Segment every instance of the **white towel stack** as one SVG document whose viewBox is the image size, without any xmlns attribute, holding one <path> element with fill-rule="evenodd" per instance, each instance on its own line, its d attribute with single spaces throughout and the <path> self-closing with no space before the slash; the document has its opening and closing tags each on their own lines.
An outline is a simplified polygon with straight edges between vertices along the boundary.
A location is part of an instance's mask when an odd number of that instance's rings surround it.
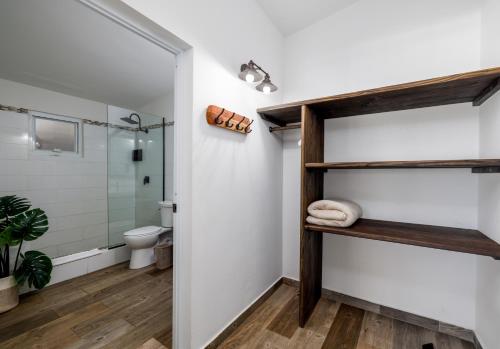
<svg viewBox="0 0 500 349">
<path fill-rule="evenodd" d="M 310 204 L 307 210 L 309 215 L 306 220 L 306 221 L 311 224 L 338 227 L 350 227 L 356 220 L 362 216 L 362 210 L 360 206 L 353 202 L 345 200 L 320 200 Z"/>
</svg>

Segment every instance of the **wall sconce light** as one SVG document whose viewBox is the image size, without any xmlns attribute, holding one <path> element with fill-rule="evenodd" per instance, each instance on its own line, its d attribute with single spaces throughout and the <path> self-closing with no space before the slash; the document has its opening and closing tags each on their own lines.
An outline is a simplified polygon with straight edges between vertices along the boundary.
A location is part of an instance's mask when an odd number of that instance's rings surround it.
<svg viewBox="0 0 500 349">
<path fill-rule="evenodd" d="M 266 94 L 270 94 L 278 89 L 277 86 L 272 83 L 270 79 L 270 75 L 254 62 L 251 59 L 248 64 L 242 64 L 240 70 L 239 77 L 240 79 L 250 83 L 254 83 L 259 82 L 263 79 L 261 83 L 256 86 L 257 90 Z M 265 75 L 260 74 L 259 71 Z"/>
</svg>

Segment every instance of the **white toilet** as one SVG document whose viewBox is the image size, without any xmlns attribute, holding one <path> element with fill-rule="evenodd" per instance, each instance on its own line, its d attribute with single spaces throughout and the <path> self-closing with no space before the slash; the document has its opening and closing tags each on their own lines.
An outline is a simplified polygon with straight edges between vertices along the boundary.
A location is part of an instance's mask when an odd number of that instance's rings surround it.
<svg viewBox="0 0 500 349">
<path fill-rule="evenodd" d="M 159 202 L 161 215 L 161 223 L 162 227 L 154 226 L 147 226 L 134 229 L 124 233 L 124 238 L 125 242 L 131 249 L 130 269 L 137 269 L 145 267 L 155 263 L 154 248 L 158 242 L 159 235 L 166 232 L 172 231 L 173 223 L 173 203 L 169 201 Z"/>
</svg>

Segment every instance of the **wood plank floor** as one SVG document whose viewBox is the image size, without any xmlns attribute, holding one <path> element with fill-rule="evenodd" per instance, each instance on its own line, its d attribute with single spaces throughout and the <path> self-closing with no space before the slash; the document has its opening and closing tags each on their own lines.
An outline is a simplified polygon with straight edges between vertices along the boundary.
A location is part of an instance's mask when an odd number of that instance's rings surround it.
<svg viewBox="0 0 500 349">
<path fill-rule="evenodd" d="M 472 343 L 450 336 L 432 331 L 347 305 L 321 298 L 309 320 L 305 328 L 298 328 L 298 297 L 296 288 L 283 284 L 242 323 L 218 348 L 266 348 L 270 349 L 293 348 L 313 349 L 317 348 L 334 349 L 422 349 L 423 345 L 432 343 L 435 349 L 474 349 Z"/>
<path fill-rule="evenodd" d="M 126 349 L 171 347 L 172 329 L 172 269 L 157 271 L 154 266 L 136 270 L 129 270 L 127 262 L 51 286 L 38 292 L 21 296 L 20 304 L 17 308 L 0 315 L 0 348 L 7 349 L 14 348 L 18 349 L 101 348 L 115 348 Z"/>
</svg>

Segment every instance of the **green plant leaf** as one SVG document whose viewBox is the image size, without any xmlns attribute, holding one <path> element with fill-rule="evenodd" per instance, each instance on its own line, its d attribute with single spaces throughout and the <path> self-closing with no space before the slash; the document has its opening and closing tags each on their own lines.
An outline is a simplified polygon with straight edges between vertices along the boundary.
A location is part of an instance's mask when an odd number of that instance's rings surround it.
<svg viewBox="0 0 500 349">
<path fill-rule="evenodd" d="M 2 229 L 2 227 L 0 227 L 0 246 L 9 245 L 13 245 L 12 236 L 12 229 L 10 229 L 7 227 Z"/>
<path fill-rule="evenodd" d="M 36 239 L 41 236 L 48 231 L 48 220 L 43 210 L 39 209 L 33 209 L 19 214 L 13 218 L 11 224 L 5 230 L 11 230 L 12 242 L 13 244 L 17 244 L 24 240 L 27 241 L 31 241 Z"/>
<path fill-rule="evenodd" d="M 19 214 L 26 211 L 30 208 L 31 204 L 27 199 L 18 197 L 16 195 L 0 197 L 0 218 L 4 218 L 7 216 L 11 217 Z"/>
<path fill-rule="evenodd" d="M 22 286 L 27 280 L 29 288 L 34 286 L 37 289 L 41 289 L 49 283 L 53 266 L 50 258 L 41 252 L 37 251 L 28 251 L 24 254 L 21 254 L 22 262 L 21 264 L 14 273 L 15 278 L 19 286 Z"/>
</svg>

